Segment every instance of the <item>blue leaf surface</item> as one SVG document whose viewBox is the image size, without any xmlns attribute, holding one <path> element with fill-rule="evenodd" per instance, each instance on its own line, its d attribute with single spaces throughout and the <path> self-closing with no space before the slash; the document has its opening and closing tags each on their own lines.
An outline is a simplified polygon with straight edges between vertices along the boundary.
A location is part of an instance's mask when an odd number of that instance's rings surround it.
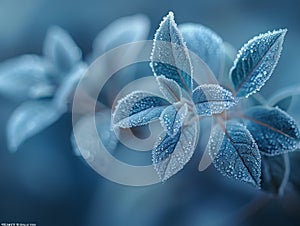
<svg viewBox="0 0 300 226">
<path fill-rule="evenodd" d="M 262 156 L 262 170 L 261 181 L 262 179 L 261 185 L 262 189 L 266 191 L 274 194 L 277 195 L 283 192 L 284 188 L 285 187 L 281 187 L 282 183 L 282 181 L 283 183 L 286 176 L 288 180 L 290 169 L 287 167 L 291 167 L 285 163 L 285 157 L 284 155 L 280 155 L 278 156 Z M 287 172 L 288 174 L 285 173 Z"/>
<path fill-rule="evenodd" d="M 227 121 L 225 130 L 225 126 L 217 125 L 213 128 L 207 147 L 211 158 L 216 169 L 221 172 L 221 174 L 240 181 L 247 182 L 257 187 L 260 187 L 261 165 L 261 158 L 258 147 L 255 141 L 245 126 L 237 122 L 233 121 Z"/>
<path fill-rule="evenodd" d="M 294 189 L 299 193 L 300 193 L 300 151 L 298 148 L 298 150 L 291 153 L 289 153 L 290 157 L 290 165 L 291 169 L 290 174 L 290 181 Z"/>
<path fill-rule="evenodd" d="M 51 85 L 48 77 L 48 73 L 50 66 L 49 62 L 42 58 L 38 56 L 34 55 L 24 55 L 16 58 L 10 59 L 1 63 L 0 66 L 0 92 L 6 95 L 13 97 L 24 99 L 28 98 L 32 96 L 32 91 L 38 86 L 46 86 Z"/>
<path fill-rule="evenodd" d="M 214 32 L 208 28 L 199 24 L 188 23 L 179 25 L 179 30 L 181 31 L 184 41 L 186 42 L 187 48 L 199 56 L 211 69 L 215 76 L 219 78 L 222 73 L 223 75 L 224 61 L 224 55 L 223 42 L 221 38 Z"/>
<path fill-rule="evenodd" d="M 46 100 L 36 101 L 26 102 L 19 106 L 13 113 L 8 122 L 7 127 L 7 131 L 8 147 L 10 151 L 16 151 L 20 144 L 27 139 L 40 132 L 55 122 L 63 114 L 55 106 L 51 101 Z"/>
<path fill-rule="evenodd" d="M 113 118 L 112 122 L 114 126 L 125 128 L 131 128 L 129 127 L 139 126 L 147 124 L 152 121 L 159 118 L 162 112 L 170 103 L 166 100 L 151 93 L 147 92 L 140 91 L 136 91 L 128 95 L 119 101 L 112 116 Z"/>
<path fill-rule="evenodd" d="M 87 159 L 92 151 L 96 149 L 96 143 L 94 146 L 94 142 L 97 143 L 99 138 L 106 149 L 112 154 L 116 148 L 118 144 L 118 139 L 115 134 L 115 133 L 111 128 L 111 111 L 108 109 L 106 109 L 102 111 L 94 114 L 89 114 L 85 115 L 75 124 L 71 138 L 73 148 L 76 155 L 83 155 L 84 158 Z M 96 125 L 98 136 L 97 138 L 93 136 L 90 132 L 91 131 L 91 127 Z M 76 140 L 74 136 L 74 135 L 76 135 Z"/>
<path fill-rule="evenodd" d="M 187 104 L 182 105 L 178 104 L 173 104 L 175 105 L 171 105 L 165 108 L 161 114 L 160 119 L 162 125 L 164 129 L 170 137 L 172 137 L 176 136 L 176 135 L 181 128 L 184 120 L 188 113 L 188 108 Z"/>
<path fill-rule="evenodd" d="M 72 100 L 71 93 L 75 91 L 75 88 L 78 83 L 80 79 L 84 74 L 87 68 L 87 64 L 81 63 L 73 67 L 73 68 L 63 79 L 60 86 L 57 90 L 54 97 L 54 103 L 58 109 L 59 109 L 64 112 L 68 110 L 68 107 Z"/>
<path fill-rule="evenodd" d="M 224 110 L 228 109 L 233 106 L 236 102 L 234 97 L 233 97 L 231 92 L 216 84 L 205 84 L 197 87 L 193 92 L 192 98 L 195 105 L 196 110 L 198 115 L 205 116 L 210 116 L 214 114 L 222 113 Z"/>
<path fill-rule="evenodd" d="M 81 61 L 82 53 L 70 35 L 66 31 L 61 28 L 57 26 L 53 26 L 48 30 L 44 44 L 44 48 L 43 50 L 44 54 L 57 68 L 60 72 L 64 72 L 68 71 L 77 63 Z"/>
<path fill-rule="evenodd" d="M 93 53 L 94 57 L 97 57 L 109 50 L 110 50 L 121 45 L 147 39 L 148 34 L 150 26 L 150 21 L 146 16 L 141 14 L 131 16 L 123 17 L 114 21 L 105 28 L 98 34 L 94 40 L 93 45 Z"/>
<path fill-rule="evenodd" d="M 231 79 L 234 85 L 237 97 L 247 97 L 252 94 L 260 90 L 264 86 L 265 82 L 269 79 L 275 68 L 279 60 L 285 35 L 287 31 L 286 29 L 280 29 L 272 32 L 268 32 L 255 37 L 249 41 L 240 49 L 231 71 Z"/>
<path fill-rule="evenodd" d="M 198 137 L 198 123 L 193 124 L 188 126 L 183 127 L 172 137 L 165 132 L 161 134 L 152 152 L 152 159 L 154 167 L 159 176 L 161 181 L 165 181 L 183 168 L 185 164 L 187 164 L 191 158 L 194 152 L 197 143 Z"/>
<path fill-rule="evenodd" d="M 297 124 L 294 119 L 285 112 L 278 108 L 258 107 L 253 107 L 245 113 L 244 117 L 246 120 L 247 127 L 256 141 L 261 152 L 261 153 L 269 156 L 278 155 L 291 151 L 294 151 L 299 145 L 300 133 Z"/>
<path fill-rule="evenodd" d="M 151 61 L 150 65 L 152 69 L 155 76 L 163 75 L 167 78 L 172 79 L 178 83 L 183 89 L 189 93 L 191 93 L 193 85 L 192 82 L 192 67 L 190 58 L 188 52 L 187 48 L 184 42 L 181 34 L 174 20 L 174 16 L 171 11 L 163 20 L 155 34 L 153 47 L 151 57 L 150 59 Z"/>
<path fill-rule="evenodd" d="M 166 78 L 165 76 L 158 76 L 157 79 L 157 81 L 160 87 L 160 90 L 168 101 L 172 103 L 174 103 L 180 101 L 182 98 L 182 93 L 181 88 L 174 80 Z"/>
</svg>

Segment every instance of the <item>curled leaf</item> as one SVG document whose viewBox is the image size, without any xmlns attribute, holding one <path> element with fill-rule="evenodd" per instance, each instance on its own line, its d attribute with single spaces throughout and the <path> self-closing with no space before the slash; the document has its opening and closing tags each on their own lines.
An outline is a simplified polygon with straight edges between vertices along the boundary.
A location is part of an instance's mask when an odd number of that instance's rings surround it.
<svg viewBox="0 0 300 226">
<path fill-rule="evenodd" d="M 118 126 L 124 128 L 128 128 L 136 126 L 139 126 L 147 124 L 152 121 L 159 118 L 162 112 L 170 103 L 166 100 L 151 93 L 147 92 L 140 91 L 136 91 L 128 95 L 119 101 L 112 116 L 112 120 L 113 126 Z"/>
<path fill-rule="evenodd" d="M 171 11 L 163 20 L 155 34 L 153 47 L 151 57 L 150 59 L 151 61 L 150 65 L 152 69 L 155 76 L 164 75 L 166 78 L 171 79 L 178 83 L 183 89 L 189 93 L 191 93 L 193 85 L 192 84 L 192 67 L 190 58 L 188 52 L 187 48 L 184 42 L 181 34 L 176 25 L 174 18 L 174 15 Z"/>
<path fill-rule="evenodd" d="M 192 98 L 198 115 L 205 116 L 210 116 L 214 114 L 222 113 L 224 110 L 228 109 L 233 106 L 236 102 L 231 92 L 216 84 L 205 84 L 197 87 L 193 92 Z"/>
<path fill-rule="evenodd" d="M 244 117 L 246 120 L 247 127 L 256 141 L 260 150 L 262 154 L 270 156 L 279 155 L 290 151 L 294 151 L 299 145 L 300 133 L 297 124 L 293 118 L 285 112 L 278 108 L 258 107 L 253 107 L 245 113 Z"/>
<path fill-rule="evenodd" d="M 231 79 L 234 85 L 237 97 L 247 97 L 260 90 L 264 86 L 265 82 L 269 79 L 275 68 L 279 60 L 285 35 L 287 31 L 286 29 L 281 29 L 265 33 L 255 37 L 247 42 L 239 51 L 237 57 L 231 70 Z"/>
<path fill-rule="evenodd" d="M 220 125 L 216 125 L 213 129 L 207 146 L 209 154 L 212 159 L 214 165 L 218 171 L 225 176 L 241 181 L 249 183 L 257 187 L 260 187 L 261 165 L 261 158 L 258 147 L 255 141 L 246 127 L 239 123 L 234 121 L 230 121 L 226 123 L 226 128 Z"/>
<path fill-rule="evenodd" d="M 20 144 L 27 139 L 40 132 L 49 126 L 57 120 L 61 116 L 62 112 L 59 111 L 51 101 L 46 100 L 42 101 L 36 101 L 26 102 L 19 106 L 13 113 L 8 122 L 7 127 L 7 132 L 8 146 L 10 151 L 16 151 Z"/>
</svg>

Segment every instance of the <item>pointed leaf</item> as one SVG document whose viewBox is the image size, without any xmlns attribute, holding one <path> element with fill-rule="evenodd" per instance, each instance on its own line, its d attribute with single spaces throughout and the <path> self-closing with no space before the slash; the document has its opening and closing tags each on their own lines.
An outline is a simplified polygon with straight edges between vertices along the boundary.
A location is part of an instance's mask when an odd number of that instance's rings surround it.
<svg viewBox="0 0 300 226">
<path fill-rule="evenodd" d="M 193 92 L 192 99 L 193 97 L 193 102 L 195 103 L 195 107 L 198 114 L 202 116 L 210 116 L 214 114 L 222 113 L 224 110 L 228 109 L 233 106 L 236 102 L 231 92 L 216 84 L 205 84 L 197 87 Z"/>
<path fill-rule="evenodd" d="M 149 123 L 154 120 L 159 118 L 162 112 L 170 103 L 164 99 L 155 95 L 151 93 L 140 91 L 136 91 L 128 95 L 119 101 L 112 116 L 113 118 L 112 122 L 114 126 L 118 126 L 123 128 L 127 128 L 144 125 Z"/>
<path fill-rule="evenodd" d="M 262 154 L 270 156 L 283 154 L 284 153 L 295 150 L 299 145 L 300 133 L 297 124 L 294 119 L 285 112 L 278 108 L 257 107 L 253 107 L 245 113 L 244 119 L 246 119 L 247 127 L 256 141 L 260 150 Z"/>
<path fill-rule="evenodd" d="M 161 181 L 165 181 L 183 168 L 185 164 L 187 164 L 191 158 L 194 152 L 196 145 L 198 137 L 198 127 L 197 123 L 195 123 L 186 127 L 182 127 L 182 129 L 178 131 L 176 135 L 172 137 L 165 132 L 161 134 L 152 152 L 152 159 L 154 167 L 160 177 Z"/>
<path fill-rule="evenodd" d="M 57 26 L 53 26 L 48 30 L 44 44 L 44 48 L 43 50 L 44 54 L 59 70 L 64 72 L 70 70 L 74 64 L 79 63 L 77 62 L 81 61 L 82 53 L 74 41 L 71 37 L 66 31 L 61 28 Z"/>
<path fill-rule="evenodd" d="M 180 101 L 182 99 L 182 95 L 181 88 L 174 80 L 166 78 L 165 76 L 158 76 L 157 79 L 158 82 L 160 87 L 160 90 L 168 101 L 172 103 L 173 103 Z"/>
<path fill-rule="evenodd" d="M 213 129 L 209 140 L 208 147 L 207 147 L 211 158 L 215 167 L 222 174 L 231 178 L 252 184 L 255 186 L 260 187 L 261 165 L 261 158 L 258 147 L 255 141 L 245 126 L 234 121 L 230 121 L 226 123 L 226 129 L 219 125 L 216 125 Z"/>
<path fill-rule="evenodd" d="M 32 55 L 24 55 L 16 58 L 10 59 L 0 64 L 0 92 L 6 95 L 10 96 L 24 99 L 30 97 L 32 88 L 39 85 L 49 85 L 50 83 L 47 77 L 49 66 L 48 62 L 42 58 L 38 56 Z"/>
<path fill-rule="evenodd" d="M 148 34 L 150 26 L 150 21 L 146 16 L 141 14 L 131 16 L 123 17 L 114 21 L 105 28 L 98 34 L 93 43 L 93 54 L 97 57 L 109 50 L 110 50 L 121 45 L 147 39 Z"/>
<path fill-rule="evenodd" d="M 27 139 L 40 132 L 55 122 L 60 117 L 62 113 L 55 107 L 51 101 L 45 101 L 38 101 L 26 102 L 19 106 L 13 113 L 8 122 L 7 128 L 7 132 L 8 146 L 11 151 L 16 151 L 20 144 Z"/>
<path fill-rule="evenodd" d="M 218 77 L 223 73 L 224 61 L 224 57 L 223 42 L 221 38 L 214 32 L 208 28 L 199 24 L 188 23 L 179 25 L 179 30 L 180 30 L 185 41 L 188 49 L 197 54 L 210 68 L 214 74 Z"/>
<path fill-rule="evenodd" d="M 272 32 L 268 32 L 255 37 L 248 42 L 240 49 L 231 71 L 231 78 L 234 85 L 237 97 L 247 97 L 260 90 L 265 83 L 270 77 L 274 70 L 279 60 L 285 35 L 287 31 L 286 29 L 280 29 Z"/>
<path fill-rule="evenodd" d="M 262 185 L 262 189 L 266 191 L 277 195 L 281 193 L 283 188 L 281 188 L 282 183 L 285 177 L 285 176 L 289 177 L 289 175 L 285 173 L 290 171 L 291 170 L 285 168 L 287 167 L 285 161 L 285 157 L 284 155 L 281 155 L 277 156 L 262 156 L 262 173 L 261 177 L 262 181 L 261 183 Z"/>
<path fill-rule="evenodd" d="M 167 78 L 172 79 L 178 83 L 181 87 L 189 93 L 191 93 L 192 87 L 192 67 L 190 58 L 188 52 L 187 48 L 184 42 L 181 34 L 174 20 L 174 16 L 171 11 L 163 20 L 155 34 L 153 47 L 151 57 L 151 61 L 150 65 L 152 68 L 154 75 L 157 76 L 163 75 Z"/>
<path fill-rule="evenodd" d="M 177 133 L 178 135 L 178 131 L 181 130 L 182 125 L 185 118 L 187 116 L 188 110 L 187 104 L 182 105 L 184 106 L 176 105 L 171 105 L 164 109 L 162 113 L 161 112 L 160 120 L 163 127 L 169 136 L 174 137 Z"/>
<path fill-rule="evenodd" d="M 291 105 L 293 97 L 294 96 L 288 96 L 284 98 L 275 103 L 274 103 L 273 107 L 279 107 L 281 110 L 286 111 L 288 110 Z"/>
</svg>

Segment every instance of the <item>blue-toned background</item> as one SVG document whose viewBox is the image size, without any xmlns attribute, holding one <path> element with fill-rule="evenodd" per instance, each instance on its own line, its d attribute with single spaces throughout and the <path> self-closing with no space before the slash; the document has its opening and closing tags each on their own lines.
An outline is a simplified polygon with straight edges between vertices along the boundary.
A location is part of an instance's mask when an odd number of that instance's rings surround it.
<svg viewBox="0 0 300 226">
<path fill-rule="evenodd" d="M 8 118 L 19 103 L 0 95 L 1 112 L 0 135 L 0 222 L 31 222 L 44 226 L 56 225 L 89 226 L 109 226 L 130 225 L 134 226 L 173 225 L 183 226 L 216 225 L 300 225 L 300 200 L 298 195 L 275 199 L 271 199 L 247 185 L 233 182 L 222 176 L 212 167 L 201 173 L 196 170 L 202 153 L 198 149 L 192 160 L 182 171 L 165 183 L 146 187 L 127 187 L 107 181 L 92 170 L 84 161 L 73 154 L 69 138 L 72 128 L 71 115 L 67 114 L 49 128 L 25 142 L 17 153 L 10 154 L 7 149 L 5 129 Z M 43 42 L 47 29 L 51 25 L 59 25 L 70 33 L 85 55 L 91 51 L 93 38 L 107 25 L 119 17 L 142 13 L 151 19 L 151 29 L 149 39 L 151 39 L 161 20 L 170 10 L 174 11 L 177 23 L 190 22 L 200 23 L 213 29 L 225 40 L 238 49 L 250 38 L 262 32 L 279 28 L 289 28 L 287 34 L 281 59 L 272 77 L 262 91 L 267 96 L 283 86 L 300 84 L 299 72 L 300 68 L 299 42 L 300 38 L 300 3 L 295 0 L 276 1 L 266 0 L 218 0 L 152 1 L 112 0 L 108 1 L 92 0 L 61 1 L 31 0 L 22 1 L 12 0 L 1 0 L 0 5 L 0 61 L 26 53 L 41 53 Z"/>
</svg>

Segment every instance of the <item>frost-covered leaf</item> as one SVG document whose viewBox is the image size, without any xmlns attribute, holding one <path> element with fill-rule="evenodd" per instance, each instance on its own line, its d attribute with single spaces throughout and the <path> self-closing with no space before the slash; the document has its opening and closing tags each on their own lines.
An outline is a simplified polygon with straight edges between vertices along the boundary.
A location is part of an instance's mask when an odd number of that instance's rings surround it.
<svg viewBox="0 0 300 226">
<path fill-rule="evenodd" d="M 288 178 L 289 175 L 287 175 L 286 174 L 287 171 L 289 174 L 290 169 L 285 169 L 290 165 L 286 166 L 285 159 L 285 155 L 281 155 L 277 156 L 262 156 L 262 167 L 261 184 L 262 189 L 268 192 L 270 192 L 277 195 L 277 194 L 282 193 L 284 188 L 283 187 L 281 188 L 282 183 L 285 177 L 286 176 Z"/>
<path fill-rule="evenodd" d="M 246 120 L 247 127 L 256 141 L 261 152 L 261 153 L 269 156 L 278 155 L 291 151 L 294 151 L 299 145 L 300 133 L 297 124 L 293 118 L 285 112 L 278 108 L 258 107 L 253 107 L 245 113 L 244 117 Z"/>
<path fill-rule="evenodd" d="M 79 63 L 81 64 L 76 65 L 63 79 L 59 88 L 58 88 L 54 97 L 54 103 L 57 107 L 59 109 L 64 112 L 65 111 L 67 111 L 68 105 L 70 102 L 70 94 L 75 91 L 75 87 L 78 83 L 80 79 L 84 74 L 87 68 L 87 65 L 83 63 Z"/>
<path fill-rule="evenodd" d="M 162 112 L 170 103 L 166 100 L 151 93 L 147 92 L 140 91 L 136 91 L 128 95 L 119 101 L 112 116 L 113 118 L 112 122 L 114 126 L 123 127 L 121 128 L 126 128 L 143 125 L 147 124 L 152 121 L 159 118 Z"/>
<path fill-rule="evenodd" d="M 192 98 L 196 108 L 197 114 L 201 115 L 202 116 L 211 116 L 211 115 L 220 113 L 227 109 L 228 109 L 233 106 L 236 102 L 231 92 L 216 84 L 205 84 L 197 87 L 193 92 Z"/>
<path fill-rule="evenodd" d="M 62 113 L 54 106 L 52 102 L 47 100 L 37 101 L 26 102 L 19 106 L 13 113 L 8 122 L 7 127 L 7 132 L 8 146 L 10 151 L 16 151 L 20 144 L 27 139 L 40 132 L 49 126 L 53 123 L 60 117 Z"/>
<path fill-rule="evenodd" d="M 175 105 L 171 105 L 165 108 L 161 114 L 160 119 L 162 125 L 164 129 L 170 137 L 172 137 L 176 136 L 177 133 L 178 135 L 178 131 L 181 130 L 182 125 L 185 118 L 187 116 L 188 110 L 187 104 L 185 104 L 182 106 L 178 104 L 173 104 Z"/>
<path fill-rule="evenodd" d="M 185 24 L 179 25 L 179 30 L 181 31 L 183 38 L 187 45 L 188 49 L 197 54 L 211 69 L 215 76 L 219 77 L 223 73 L 224 63 L 224 55 L 223 42 L 221 38 L 214 32 L 208 28 L 199 24 L 187 23 Z"/>
<path fill-rule="evenodd" d="M 152 152 L 152 159 L 154 167 L 159 176 L 161 181 L 165 181 L 183 168 L 185 164 L 187 164 L 191 158 L 194 152 L 196 146 L 198 134 L 198 127 L 197 122 L 189 126 L 183 127 L 178 131 L 176 135 L 172 137 L 165 132 L 161 134 Z"/>
<path fill-rule="evenodd" d="M 255 141 L 245 126 L 237 122 L 233 121 L 228 121 L 226 124 L 226 128 L 217 124 L 213 129 L 207 147 L 211 158 L 215 167 L 219 171 L 224 175 L 234 179 L 250 183 L 255 186 L 260 187 L 261 166 L 261 158 L 258 147 Z"/>
<path fill-rule="evenodd" d="M 158 76 L 157 78 L 160 88 L 161 91 L 165 97 L 169 102 L 174 103 L 180 101 L 182 98 L 182 93 L 181 88 L 174 80 L 166 78 L 165 76 Z"/>
<path fill-rule="evenodd" d="M 131 16 L 123 17 L 114 21 L 110 24 L 98 34 L 93 43 L 93 53 L 95 56 L 99 56 L 107 51 L 119 46 L 123 44 L 144 40 L 147 38 L 150 25 L 150 21 L 146 16 L 141 14 Z"/>
<path fill-rule="evenodd" d="M 288 111 L 292 104 L 295 97 L 300 95 L 300 92 L 299 85 L 292 85 L 294 86 L 284 87 L 284 88 L 280 90 L 275 92 L 268 101 L 267 105 L 268 104 L 270 106 L 276 107 L 276 106 L 285 111 Z"/>
<path fill-rule="evenodd" d="M 279 60 L 285 35 L 287 31 L 286 29 L 280 29 L 272 32 L 268 32 L 255 37 L 249 41 L 240 49 L 231 71 L 231 79 L 234 85 L 237 97 L 247 97 L 252 94 L 260 90 L 265 83 L 270 77 L 274 70 Z"/>
<path fill-rule="evenodd" d="M 47 77 L 49 66 L 48 62 L 42 58 L 38 56 L 34 55 L 24 55 L 16 58 L 10 59 L 1 63 L 0 66 L 0 92 L 6 95 L 19 98 L 26 98 L 30 97 L 30 93 L 33 87 L 41 85 L 49 85 L 50 82 Z"/>
<path fill-rule="evenodd" d="M 111 111 L 107 109 L 100 112 L 93 114 L 88 114 L 82 117 L 75 125 L 73 129 L 74 131 L 71 137 L 71 141 L 74 151 L 76 155 L 81 155 L 81 152 L 87 158 L 87 153 L 91 148 L 92 142 L 90 138 L 91 134 L 89 134 L 90 129 L 89 127 L 94 124 L 89 123 L 94 120 L 99 137 L 99 138 L 107 150 L 112 153 L 116 148 L 118 144 L 118 139 L 115 134 L 115 133 L 111 128 Z M 75 140 L 74 134 L 76 134 L 80 147 L 76 142 L 76 138 Z M 93 141 L 97 143 L 97 140 Z"/>
<path fill-rule="evenodd" d="M 181 34 L 177 27 L 175 22 L 173 13 L 171 11 L 163 20 L 155 34 L 153 47 L 151 57 L 151 61 L 150 65 L 152 68 L 154 75 L 157 76 L 163 75 L 167 78 L 172 79 L 178 83 L 181 87 L 189 93 L 191 93 L 193 85 L 192 84 L 192 67 L 190 58 L 188 52 L 187 48 L 184 42 Z"/>
<path fill-rule="evenodd" d="M 66 31 L 61 28 L 57 26 L 53 26 L 48 30 L 44 44 L 44 48 L 43 50 L 44 54 L 59 70 L 64 72 L 69 70 L 77 63 L 81 61 L 82 53 L 74 41 L 71 37 Z"/>
</svg>

